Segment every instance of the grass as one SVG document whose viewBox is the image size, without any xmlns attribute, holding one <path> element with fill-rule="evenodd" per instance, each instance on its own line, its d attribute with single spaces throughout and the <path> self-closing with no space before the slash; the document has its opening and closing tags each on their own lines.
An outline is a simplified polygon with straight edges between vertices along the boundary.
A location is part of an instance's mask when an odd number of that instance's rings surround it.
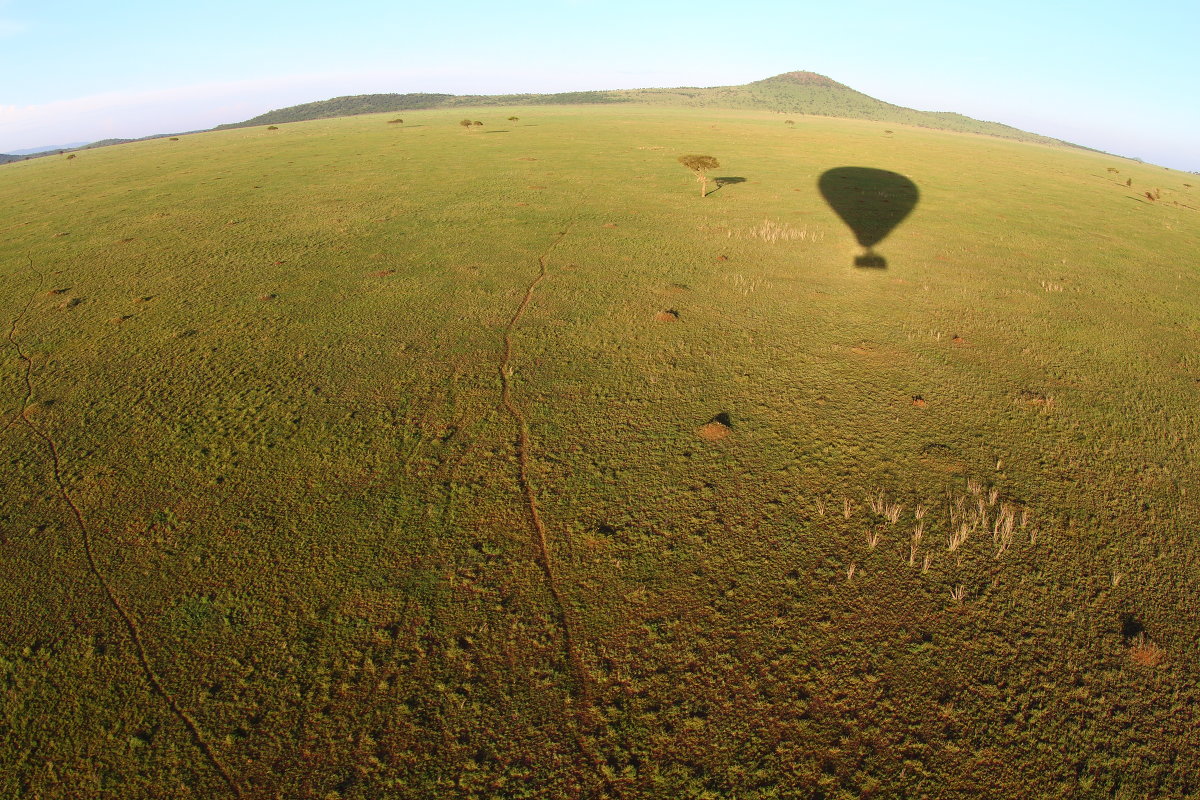
<svg viewBox="0 0 1200 800">
<path fill-rule="evenodd" d="M 885 124 L 810 118 L 792 129 L 765 112 L 604 107 L 476 109 L 485 127 L 464 135 L 460 109 L 379 115 L 188 135 L 6 165 L 0 172 L 0 304 L 6 336 L 0 360 L 1 492 L 0 795 L 40 797 L 486 797 L 1187 796 L 1197 791 L 1196 503 L 1197 486 L 1197 199 L 1186 175 L 1099 155 Z M 920 186 L 922 203 L 879 247 L 888 270 L 855 270 L 855 241 L 815 189 L 822 171 L 847 164 L 897 170 Z M 711 152 L 739 182 L 699 198 L 677 155 Z M 725 435 L 705 441 L 696 432 L 719 418 Z M 137 627 L 145 663 L 114 601 Z"/>
</svg>

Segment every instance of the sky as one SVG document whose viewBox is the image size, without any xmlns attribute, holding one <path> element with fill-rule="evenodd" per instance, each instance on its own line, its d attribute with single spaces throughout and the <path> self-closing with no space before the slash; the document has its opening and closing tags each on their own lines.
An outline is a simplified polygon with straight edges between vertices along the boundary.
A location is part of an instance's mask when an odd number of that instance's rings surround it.
<svg viewBox="0 0 1200 800">
<path fill-rule="evenodd" d="M 705 0 L 442 0 L 346 0 L 336 3 L 301 0 L 208 0 L 198 3 L 140 0 L 100 3 L 89 0 L 0 0 L 0 152 L 66 143 L 197 130 L 246 119 L 273 109 L 342 95 L 390 92 L 505 93 L 740 84 L 796 69 L 817 72 L 881 100 L 922 110 L 953 111 L 1173 168 L 1200 172 L 1200 0 L 1089 0 L 888 0 L 747 0 L 716 2 Z"/>
</svg>

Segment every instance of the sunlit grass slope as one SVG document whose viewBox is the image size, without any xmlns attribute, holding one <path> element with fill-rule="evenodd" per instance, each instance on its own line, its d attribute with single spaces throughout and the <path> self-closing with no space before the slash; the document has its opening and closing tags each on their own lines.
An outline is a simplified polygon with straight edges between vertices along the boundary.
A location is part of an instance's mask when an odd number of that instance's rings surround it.
<svg viewBox="0 0 1200 800">
<path fill-rule="evenodd" d="M 0 456 L 0 764 L 0 796 L 47 798 L 924 797 L 1184 797 L 1199 791 L 1197 494 L 1200 194 L 1186 175 L 1087 153 L 890 125 L 729 111 L 597 107 L 475 110 L 484 126 L 460 127 L 461 109 L 222 131 L 24 162 L 0 168 Z M 855 269 L 855 239 L 816 191 L 823 171 L 846 166 L 894 170 L 918 184 L 921 203 L 879 247 L 887 269 Z M 677 156 L 715 155 L 725 184 L 703 199 Z"/>
</svg>

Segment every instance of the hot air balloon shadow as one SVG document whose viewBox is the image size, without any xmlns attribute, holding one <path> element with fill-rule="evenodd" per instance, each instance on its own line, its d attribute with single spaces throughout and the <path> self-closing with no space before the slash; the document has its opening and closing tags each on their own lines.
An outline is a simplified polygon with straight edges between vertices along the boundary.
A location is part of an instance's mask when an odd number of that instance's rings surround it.
<svg viewBox="0 0 1200 800">
<path fill-rule="evenodd" d="M 912 181 L 902 175 L 884 170 L 862 167 L 839 167 L 827 171 L 819 177 L 818 187 L 825 200 L 853 232 L 858 242 L 867 252 L 855 259 L 855 267 L 887 268 L 886 260 L 874 251 L 874 247 L 888 235 L 917 205 L 919 198 L 918 188 Z"/>
</svg>

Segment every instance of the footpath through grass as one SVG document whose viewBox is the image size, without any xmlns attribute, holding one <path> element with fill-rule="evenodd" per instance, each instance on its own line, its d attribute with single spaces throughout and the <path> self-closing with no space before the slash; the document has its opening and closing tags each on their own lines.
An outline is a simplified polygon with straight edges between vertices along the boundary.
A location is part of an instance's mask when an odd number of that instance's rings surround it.
<svg viewBox="0 0 1200 800">
<path fill-rule="evenodd" d="M 0 167 L 0 451 L 5 477 L 0 489 L 0 795 L 39 797 L 487 797 L 1190 796 L 1200 769 L 1196 540 L 1200 194 L 1187 175 L 1098 155 L 892 125 L 733 111 L 603 108 L 477 109 L 482 126 L 459 127 L 462 109 L 350 118 L 157 140 Z M 887 269 L 857 269 L 854 237 L 817 191 L 818 177 L 837 166 L 895 171 L 917 184 L 921 202 L 879 247 Z M 715 155 L 717 189 L 702 199 L 678 155 Z"/>
</svg>

